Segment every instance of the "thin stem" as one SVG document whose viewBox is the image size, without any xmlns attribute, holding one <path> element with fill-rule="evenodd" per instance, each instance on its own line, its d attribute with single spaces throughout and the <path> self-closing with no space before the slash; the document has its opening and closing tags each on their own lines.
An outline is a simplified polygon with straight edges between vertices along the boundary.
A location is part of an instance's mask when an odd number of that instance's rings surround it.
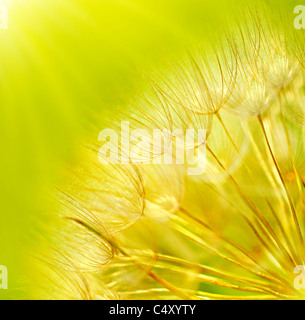
<svg viewBox="0 0 305 320">
<path fill-rule="evenodd" d="M 267 146 L 273 162 L 275 166 L 277 172 L 286 194 L 290 207 L 294 223 L 297 232 L 297 236 L 299 241 L 304 250 L 304 243 L 300 227 L 295 209 L 293 202 L 290 196 L 285 182 L 277 162 L 271 147 L 266 131 L 261 115 L 258 115 L 258 119 L 262 129 Z M 299 253 L 301 258 L 302 256 L 303 255 Z M 303 260 L 302 257 L 301 260 Z"/>
<path fill-rule="evenodd" d="M 271 237 L 286 256 L 290 262 L 291 266 L 295 266 L 295 264 L 292 258 L 289 253 L 279 240 L 273 229 L 265 217 L 259 209 L 251 199 L 250 199 L 244 194 L 239 185 L 233 177 L 233 176 L 229 174 L 229 177 L 235 186 L 241 197 L 246 204 L 255 215 L 255 216 L 259 221 L 266 229 L 271 236 Z M 223 170 L 225 170 L 225 168 L 222 163 L 221 163 L 217 157 L 209 147 L 208 144 L 206 147 Z"/>
</svg>

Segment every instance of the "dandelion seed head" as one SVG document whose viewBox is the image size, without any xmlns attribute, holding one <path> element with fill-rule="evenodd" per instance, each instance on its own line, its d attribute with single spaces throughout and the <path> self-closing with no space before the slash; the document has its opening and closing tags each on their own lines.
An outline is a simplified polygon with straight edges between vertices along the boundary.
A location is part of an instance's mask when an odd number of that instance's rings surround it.
<svg viewBox="0 0 305 320">
<path fill-rule="evenodd" d="M 201 176 L 194 178 L 187 175 L 188 164 L 174 165 L 101 165 L 94 154 L 98 148 L 92 144 L 78 167 L 67 174 L 67 188 L 58 192 L 61 204 L 58 224 L 54 224 L 54 238 L 49 264 L 67 284 L 66 298 L 129 299 L 280 299 L 304 298 L 304 292 L 294 287 L 294 267 L 303 264 L 305 259 L 304 190 L 305 173 L 304 142 L 304 103 L 303 52 L 304 42 L 298 39 L 293 55 L 287 45 L 286 38 L 260 17 L 256 10 L 249 13 L 254 23 L 248 23 L 246 19 L 234 29 L 233 35 L 228 34 L 220 45 L 211 44 L 209 48 L 189 50 L 182 61 L 172 62 L 170 68 L 157 72 L 157 76 L 149 80 L 147 91 L 130 103 L 132 126 L 144 128 L 151 133 L 155 129 L 166 129 L 170 132 L 177 128 L 183 129 L 180 141 L 187 129 L 206 128 L 207 136 L 192 149 L 187 140 L 184 145 L 196 163 L 206 156 L 206 170 Z M 153 154 L 148 148 L 144 156 L 150 159 L 163 154 Z"/>
</svg>

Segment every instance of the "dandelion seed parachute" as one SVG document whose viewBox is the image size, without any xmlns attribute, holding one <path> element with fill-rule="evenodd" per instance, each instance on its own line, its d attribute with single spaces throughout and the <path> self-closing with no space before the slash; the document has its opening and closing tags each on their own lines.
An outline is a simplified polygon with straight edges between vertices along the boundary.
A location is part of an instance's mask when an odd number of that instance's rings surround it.
<svg viewBox="0 0 305 320">
<path fill-rule="evenodd" d="M 102 166 L 98 160 L 97 155 L 98 149 L 93 146 L 86 153 L 82 161 L 84 165 L 79 167 L 77 172 L 72 172 L 70 178 L 67 193 L 75 195 L 73 199 L 75 203 L 73 208 L 79 207 L 78 213 L 82 215 L 82 210 L 86 210 L 99 221 L 108 234 L 115 234 L 135 221 L 143 214 L 145 203 L 145 192 L 141 175 L 136 165 L 129 164 Z M 86 165 L 90 162 L 90 166 Z"/>
<path fill-rule="evenodd" d="M 245 136 L 241 123 L 239 119 L 225 112 L 220 111 L 221 117 L 221 122 L 214 120 L 213 129 L 207 140 L 208 147 L 211 152 L 207 151 L 206 154 L 206 169 L 203 175 L 192 177 L 195 179 L 200 179 L 201 181 L 212 182 L 220 182 L 225 179 L 236 170 L 243 165 L 243 158 L 248 151 L 248 141 Z M 201 159 L 198 160 L 203 162 L 203 154 Z M 199 151 L 199 157 L 200 155 L 200 149 Z"/>
<path fill-rule="evenodd" d="M 234 82 L 236 70 L 236 60 L 229 45 L 225 43 L 206 52 L 204 45 L 197 47 L 195 51 L 190 51 L 183 60 L 179 63 L 169 67 L 166 71 L 166 75 L 162 75 L 155 81 L 160 92 L 173 104 L 176 110 L 178 106 L 184 109 L 188 110 L 190 114 L 207 115 L 216 114 L 223 106 L 227 101 L 230 95 Z"/>
</svg>

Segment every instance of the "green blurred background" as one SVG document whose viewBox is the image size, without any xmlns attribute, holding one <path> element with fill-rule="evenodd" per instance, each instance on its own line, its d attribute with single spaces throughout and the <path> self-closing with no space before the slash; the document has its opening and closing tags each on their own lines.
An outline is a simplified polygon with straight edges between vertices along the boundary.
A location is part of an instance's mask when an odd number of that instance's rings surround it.
<svg viewBox="0 0 305 320">
<path fill-rule="evenodd" d="M 103 130 L 103 115 L 106 111 L 111 112 L 124 107 L 124 97 L 141 89 L 141 73 L 162 65 L 165 61 L 181 51 L 186 45 L 212 35 L 217 26 L 223 26 L 246 9 L 246 1 L 232 0 L 28 0 L 0 0 L 8 9 L 8 30 L 0 30 L 0 135 L 1 155 L 0 159 L 1 177 L 0 226 L 0 264 L 8 267 L 9 281 L 9 290 L 0 290 L 0 298 L 9 299 L 29 298 L 30 276 L 34 271 L 28 261 L 36 246 L 34 232 L 43 233 L 37 222 L 52 212 L 55 202 L 50 192 L 53 187 L 61 184 L 63 171 L 77 161 L 77 146 L 82 139 L 90 136 L 97 139 L 98 131 L 91 130 L 91 123 Z M 293 9 L 300 1 L 281 0 L 277 2 L 285 16 L 293 18 Z M 266 1 L 272 7 L 274 3 Z"/>
</svg>

